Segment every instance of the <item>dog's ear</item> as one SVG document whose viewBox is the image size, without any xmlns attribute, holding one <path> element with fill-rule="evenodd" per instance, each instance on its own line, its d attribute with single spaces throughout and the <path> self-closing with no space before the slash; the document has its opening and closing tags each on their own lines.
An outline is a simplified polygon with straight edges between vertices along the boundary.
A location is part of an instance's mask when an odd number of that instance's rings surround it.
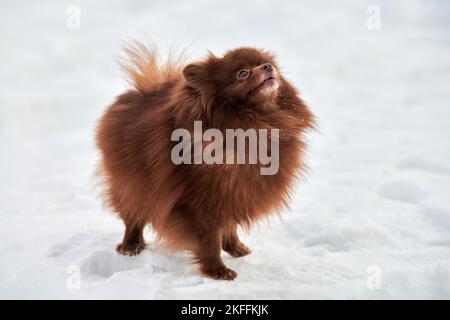
<svg viewBox="0 0 450 320">
<path fill-rule="evenodd" d="M 183 70 L 183 75 L 186 81 L 186 85 L 191 88 L 195 90 L 200 98 L 201 103 L 204 109 L 208 112 L 211 108 L 214 102 L 214 98 L 216 95 L 216 89 L 214 77 L 215 73 L 219 70 L 220 63 L 220 59 L 215 56 L 211 53 L 209 53 L 208 57 L 204 60 L 187 65 Z"/>
<path fill-rule="evenodd" d="M 207 68 L 205 64 L 206 63 L 201 62 L 199 63 L 195 63 L 187 65 L 183 70 L 183 75 L 186 81 L 189 86 L 195 89 L 202 90 L 207 80 Z"/>
<path fill-rule="evenodd" d="M 209 52 L 207 58 L 203 60 L 187 65 L 183 70 L 183 75 L 186 81 L 187 85 L 191 87 L 200 91 L 204 90 L 210 87 L 213 82 L 214 74 L 219 69 L 220 63 L 220 59 L 211 52 Z"/>
</svg>

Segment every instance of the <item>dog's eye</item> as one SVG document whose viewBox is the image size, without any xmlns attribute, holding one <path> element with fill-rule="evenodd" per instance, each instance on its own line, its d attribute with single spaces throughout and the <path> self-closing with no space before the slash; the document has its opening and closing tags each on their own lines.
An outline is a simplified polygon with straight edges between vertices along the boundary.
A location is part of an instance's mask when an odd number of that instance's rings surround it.
<svg viewBox="0 0 450 320">
<path fill-rule="evenodd" d="M 248 77 L 250 73 L 246 70 L 240 70 L 238 73 L 238 79 L 242 80 Z"/>
</svg>

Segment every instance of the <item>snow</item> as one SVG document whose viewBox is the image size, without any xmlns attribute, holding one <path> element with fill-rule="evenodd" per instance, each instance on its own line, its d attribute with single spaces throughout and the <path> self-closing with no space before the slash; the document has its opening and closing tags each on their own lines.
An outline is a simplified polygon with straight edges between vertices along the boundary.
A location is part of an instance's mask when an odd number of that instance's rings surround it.
<svg viewBox="0 0 450 320">
<path fill-rule="evenodd" d="M 450 298 L 450 122 L 449 92 L 450 74 L 450 4 L 446 1 L 273 1 L 125 1 L 63 1 L 3 2 L 0 6 L 0 208 L 0 298 L 46 298 L 230 299 L 347 299 Z M 213 281 L 199 275 L 186 252 L 169 254 L 151 242 L 153 234 L 147 231 L 148 248 L 138 257 L 119 256 L 113 248 L 122 238 L 123 226 L 100 202 L 94 176 L 98 155 L 94 145 L 94 127 L 104 108 L 127 87 L 114 58 L 120 54 L 121 41 L 130 38 L 155 41 L 166 47 L 185 48 L 192 59 L 203 57 L 210 50 L 219 54 L 230 48 L 245 45 L 264 47 L 276 52 L 284 72 L 298 87 L 318 118 L 320 132 L 309 135 L 310 149 L 307 159 L 311 171 L 297 187 L 290 212 L 259 226 L 242 237 L 254 253 L 238 260 L 224 254 L 225 263 L 238 272 L 238 278 L 232 282 Z M 381 10 L 381 29 L 368 29 L 366 8 L 376 4 Z M 73 4 L 81 8 L 81 28 L 67 28 L 67 8 Z"/>
</svg>

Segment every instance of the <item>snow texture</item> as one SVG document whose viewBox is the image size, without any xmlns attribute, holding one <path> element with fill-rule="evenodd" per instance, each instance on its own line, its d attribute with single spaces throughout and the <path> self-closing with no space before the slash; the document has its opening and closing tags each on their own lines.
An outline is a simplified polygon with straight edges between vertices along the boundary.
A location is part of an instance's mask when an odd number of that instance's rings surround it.
<svg viewBox="0 0 450 320">
<path fill-rule="evenodd" d="M 450 3 L 446 1 L 229 1 L 62 1 L 3 1 L 0 5 L 0 253 L 0 298 L 45 298 L 232 299 L 347 299 L 450 298 L 450 58 Z M 119 256 L 114 249 L 122 237 L 123 225 L 101 203 L 93 177 L 98 156 L 94 143 L 94 132 L 97 121 L 108 104 L 127 87 L 114 58 L 121 53 L 122 41 L 132 37 L 143 41 L 152 40 L 166 48 L 186 48 L 190 59 L 202 58 L 210 50 L 219 54 L 230 48 L 241 46 L 265 47 L 277 53 L 283 71 L 300 89 L 303 96 L 317 116 L 321 132 L 309 134 L 310 148 L 307 158 L 311 171 L 295 190 L 290 212 L 259 226 L 243 237 L 254 253 L 238 260 L 224 254 L 225 263 L 238 272 L 238 278 L 232 282 L 215 281 L 200 276 L 185 252 L 170 254 L 151 243 L 153 235 L 149 229 L 145 235 L 150 244 L 138 257 Z M 366 27 L 370 5 L 380 9 L 380 30 Z M 66 25 L 75 4 L 81 9 L 80 29 L 71 29 Z"/>
</svg>

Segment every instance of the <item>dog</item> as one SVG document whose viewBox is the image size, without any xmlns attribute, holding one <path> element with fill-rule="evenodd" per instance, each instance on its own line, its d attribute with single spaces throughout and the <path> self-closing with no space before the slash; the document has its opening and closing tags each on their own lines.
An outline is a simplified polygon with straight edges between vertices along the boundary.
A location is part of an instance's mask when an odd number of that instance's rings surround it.
<svg viewBox="0 0 450 320">
<path fill-rule="evenodd" d="M 239 240 L 237 230 L 239 226 L 247 230 L 258 220 L 288 207 L 293 185 L 297 177 L 307 171 L 303 159 L 306 148 L 304 133 L 315 127 L 314 115 L 300 97 L 296 88 L 283 77 L 274 55 L 267 51 L 248 47 L 233 49 L 218 57 L 211 53 L 204 59 L 188 64 L 177 58 L 160 63 L 156 50 L 137 43 L 125 48 L 129 58 L 123 65 L 134 88 L 119 96 L 103 115 L 97 128 L 96 141 L 101 154 L 100 174 L 104 181 L 106 201 L 125 224 L 124 238 L 117 248 L 118 252 L 125 255 L 135 255 L 145 248 L 143 229 L 150 224 L 159 241 L 172 250 L 190 250 L 202 274 L 214 279 L 232 280 L 238 275 L 221 260 L 222 249 L 233 257 L 247 256 L 251 251 Z M 203 129 L 216 129 L 216 133 L 225 133 L 227 129 L 258 130 L 269 130 L 269 138 L 276 133 L 276 143 L 269 146 L 269 154 L 277 150 L 279 162 L 276 173 L 264 175 L 260 170 L 266 166 L 261 163 L 173 163 L 173 150 L 177 143 L 173 139 L 173 132 L 178 129 L 193 133 L 195 122 L 200 122 Z M 202 139 L 199 150 L 204 151 L 209 142 Z"/>
</svg>

